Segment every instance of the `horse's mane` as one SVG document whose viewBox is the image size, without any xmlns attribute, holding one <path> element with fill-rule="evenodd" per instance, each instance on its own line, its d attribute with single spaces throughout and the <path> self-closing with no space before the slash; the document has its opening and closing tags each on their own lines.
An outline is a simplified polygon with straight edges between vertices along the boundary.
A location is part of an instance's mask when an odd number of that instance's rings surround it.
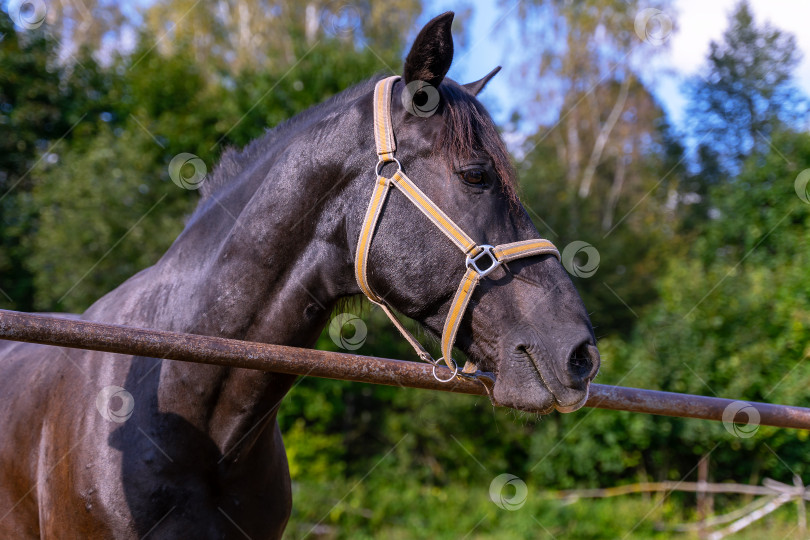
<svg viewBox="0 0 810 540">
<path fill-rule="evenodd" d="M 436 146 L 437 152 L 451 156 L 457 160 L 469 159 L 480 155 L 484 150 L 492 160 L 495 172 L 500 179 L 502 187 L 512 201 L 516 201 L 516 176 L 506 147 L 493 121 L 481 103 L 470 93 L 454 81 L 446 79 L 439 87 L 441 97 L 440 104 L 445 121 Z M 286 139 L 286 135 L 292 130 L 304 128 L 311 123 L 317 122 L 330 113 L 337 113 L 349 103 L 365 93 L 370 93 L 376 83 L 384 76 L 378 74 L 339 93 L 268 130 L 265 135 L 252 141 L 241 150 L 231 147 L 224 151 L 219 162 L 202 186 L 201 193 L 203 201 L 243 171 L 248 164 L 272 151 L 275 144 Z"/>
</svg>

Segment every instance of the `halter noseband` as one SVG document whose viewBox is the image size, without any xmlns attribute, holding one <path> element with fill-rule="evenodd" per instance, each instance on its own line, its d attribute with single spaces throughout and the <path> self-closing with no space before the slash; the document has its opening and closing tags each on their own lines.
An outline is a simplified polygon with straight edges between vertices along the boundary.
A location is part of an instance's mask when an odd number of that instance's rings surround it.
<svg viewBox="0 0 810 540">
<path fill-rule="evenodd" d="M 374 303 L 380 306 L 421 358 L 434 366 L 433 376 L 446 383 L 458 375 L 458 366 L 450 355 L 460 323 L 473 291 L 481 279 L 502 264 L 520 258 L 546 254 L 550 254 L 560 259 L 560 253 L 550 241 L 543 239 L 527 240 L 493 246 L 484 244 L 478 245 L 419 189 L 404 173 L 400 163 L 394 156 L 396 148 L 391 115 L 391 100 L 393 87 L 400 77 L 392 76 L 377 82 L 374 93 L 374 131 L 378 161 L 375 170 L 377 179 L 360 233 L 355 260 L 356 279 L 363 293 Z M 435 368 L 438 364 L 418 341 L 402 324 L 383 300 L 371 290 L 367 277 L 368 256 L 375 229 L 391 185 L 396 187 L 450 239 L 464 253 L 466 271 L 452 302 L 442 333 L 441 346 L 444 362 L 453 372 L 450 378 L 444 380 L 437 378 Z M 396 163 L 397 171 L 388 179 L 381 174 L 382 166 L 390 162 Z"/>
</svg>

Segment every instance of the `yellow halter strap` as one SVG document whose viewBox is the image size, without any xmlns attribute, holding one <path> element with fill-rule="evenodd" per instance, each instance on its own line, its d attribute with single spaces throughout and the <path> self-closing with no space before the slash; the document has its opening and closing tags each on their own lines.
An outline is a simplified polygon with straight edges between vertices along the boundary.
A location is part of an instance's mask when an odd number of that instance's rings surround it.
<svg viewBox="0 0 810 540">
<path fill-rule="evenodd" d="M 395 186 L 452 241 L 465 255 L 466 272 L 451 303 L 442 333 L 441 346 L 444 362 L 453 372 L 452 376 L 443 382 L 451 381 L 458 373 L 458 366 L 450 355 L 461 320 L 474 290 L 481 279 L 502 264 L 519 258 L 550 254 L 560 259 L 560 253 L 550 241 L 543 239 L 526 240 L 495 246 L 477 244 L 418 188 L 403 172 L 400 162 L 395 158 L 396 144 L 393 131 L 391 112 L 392 89 L 400 77 L 392 76 L 377 83 L 374 94 L 374 131 L 377 153 L 379 160 L 375 169 L 377 179 L 360 233 L 355 260 L 356 279 L 363 293 L 374 303 L 380 306 L 421 358 L 434 366 L 433 375 L 437 378 L 435 368 L 438 364 L 411 333 L 404 327 L 381 297 L 374 293 L 368 283 L 368 256 L 375 229 L 390 188 Z M 389 179 L 381 175 L 381 166 L 393 161 L 397 166 L 396 172 Z"/>
</svg>

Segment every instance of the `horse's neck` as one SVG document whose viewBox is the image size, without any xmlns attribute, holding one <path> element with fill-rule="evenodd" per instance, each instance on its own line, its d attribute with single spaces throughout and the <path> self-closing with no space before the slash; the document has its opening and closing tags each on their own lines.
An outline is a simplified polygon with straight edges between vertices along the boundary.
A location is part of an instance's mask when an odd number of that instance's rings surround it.
<svg viewBox="0 0 810 540">
<path fill-rule="evenodd" d="M 278 158 L 270 157 L 254 165 L 201 204 L 186 229 L 158 264 L 135 276 L 87 311 L 89 318 L 191 333 L 305 347 L 312 346 L 326 323 L 335 301 L 355 287 L 347 240 L 345 219 L 347 190 L 335 188 L 338 180 L 324 173 L 341 169 L 329 162 L 357 152 L 358 140 L 341 136 L 342 145 L 316 155 Z M 157 388 L 159 411 L 178 414 L 210 436 L 224 454 L 237 447 L 249 447 L 262 421 L 274 419 L 277 406 L 294 381 L 292 376 L 180 362 L 163 362 Z"/>
</svg>

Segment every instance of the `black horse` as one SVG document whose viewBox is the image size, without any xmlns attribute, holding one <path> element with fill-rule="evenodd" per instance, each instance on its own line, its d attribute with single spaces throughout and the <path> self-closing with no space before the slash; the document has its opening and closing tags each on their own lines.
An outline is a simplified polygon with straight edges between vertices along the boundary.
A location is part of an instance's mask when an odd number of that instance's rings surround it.
<svg viewBox="0 0 810 540">
<path fill-rule="evenodd" d="M 114 358 L 111 354 L 4 342 L 0 346 L 0 394 L 5 412 L 0 417 L 0 537 L 5 538 L 227 538 L 272 538 L 281 537 L 291 510 L 290 477 L 276 413 L 295 380 L 294 376 L 141 357 Z M 96 302 L 82 319 L 311 348 L 338 300 L 361 293 L 353 269 L 358 236 L 376 179 L 372 95 L 378 78 L 360 84 L 294 118 L 238 152 L 228 151 L 206 185 L 199 206 L 180 236 L 160 260 Z M 514 175 L 505 148 L 488 114 L 475 97 L 490 77 L 463 86 L 445 78 L 452 59 L 451 12 L 430 21 L 420 32 L 405 62 L 403 79 L 394 85 L 391 114 L 400 164 L 421 190 L 476 241 L 493 245 L 536 238 L 538 233 L 515 196 Z M 551 255 L 538 255 L 504 264 L 482 280 L 460 325 L 457 344 L 480 369 L 498 374 L 491 396 L 498 405 L 531 410 L 572 410 L 582 405 L 599 364 L 591 324 L 579 297 L 561 264 Z M 368 284 L 390 305 L 438 336 L 465 266 L 457 248 L 396 189 L 386 201 L 368 256 Z M 418 115 L 406 110 L 400 98 L 407 82 L 430 82 L 441 97 L 435 115 Z"/>
</svg>

